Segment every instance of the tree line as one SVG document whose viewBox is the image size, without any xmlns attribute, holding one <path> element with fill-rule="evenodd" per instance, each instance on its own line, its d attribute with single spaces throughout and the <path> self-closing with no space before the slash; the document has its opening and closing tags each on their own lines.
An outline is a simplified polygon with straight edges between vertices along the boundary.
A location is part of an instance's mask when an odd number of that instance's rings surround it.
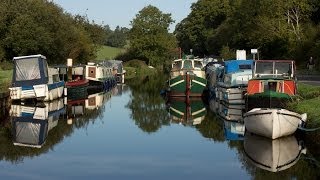
<svg viewBox="0 0 320 180">
<path fill-rule="evenodd" d="M 310 55 L 320 60 L 320 24 L 320 0 L 290 0 L 286 1 L 270 0 L 199 0 L 191 5 L 191 13 L 177 25 L 173 33 L 169 33 L 169 27 L 174 21 L 169 13 L 163 13 L 156 7 L 150 5 L 145 7 L 138 12 L 131 22 L 131 28 L 119 27 L 112 31 L 108 25 L 103 26 L 88 20 L 87 15 L 72 15 L 66 12 L 52 1 L 44 0 L 3 0 L 0 6 L 0 61 L 9 60 L 15 56 L 35 54 L 42 54 L 47 56 L 50 64 L 65 63 L 66 58 L 73 58 L 78 63 L 84 63 L 94 59 L 98 48 L 102 45 L 125 48 L 126 52 L 116 58 L 126 61 L 134 59 L 144 60 L 150 66 L 161 67 L 168 66 L 172 59 L 179 57 L 179 46 L 186 54 L 193 48 L 193 54 L 199 56 L 219 55 L 225 59 L 234 58 L 236 49 L 258 49 L 260 58 L 269 59 L 294 59 L 302 63 L 306 61 Z"/>
<path fill-rule="evenodd" d="M 121 40 L 122 34 L 127 32 L 127 29 L 118 27 L 113 31 L 107 26 L 103 26 L 98 24 L 93 21 L 90 22 L 86 15 L 72 15 L 66 12 L 52 1 L 44 0 L 3 0 L 0 4 L 0 61 L 10 60 L 14 57 L 35 54 L 42 54 L 46 56 L 50 64 L 56 64 L 65 63 L 67 58 L 72 58 L 78 63 L 83 63 L 95 59 L 96 52 L 101 45 L 109 45 L 115 47 L 123 47 L 127 40 Z"/>
<path fill-rule="evenodd" d="M 230 58 L 230 52 L 234 52 L 235 49 L 243 49 L 247 50 L 254 49 L 258 49 L 260 53 L 261 58 L 268 59 L 294 59 L 301 62 L 305 62 L 311 55 L 320 59 L 320 30 L 319 26 L 320 18 L 320 1 L 316 0 L 289 0 L 285 1 L 271 0 L 199 0 L 191 6 L 191 13 L 176 26 L 175 35 L 178 39 L 179 45 L 185 51 L 192 49 L 195 54 L 200 56 L 209 55 L 221 55 L 226 58 Z"/>
</svg>

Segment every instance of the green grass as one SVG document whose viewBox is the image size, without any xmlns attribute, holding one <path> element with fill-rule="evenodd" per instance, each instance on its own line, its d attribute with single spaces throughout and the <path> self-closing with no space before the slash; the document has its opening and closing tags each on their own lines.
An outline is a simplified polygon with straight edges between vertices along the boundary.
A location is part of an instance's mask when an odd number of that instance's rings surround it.
<svg viewBox="0 0 320 180">
<path fill-rule="evenodd" d="M 300 113 L 307 113 L 308 117 L 308 126 L 311 127 L 319 126 L 320 124 L 320 113 L 319 109 L 320 105 L 320 87 L 318 86 L 314 86 L 301 83 L 298 83 L 298 91 L 299 97 L 297 101 L 295 101 L 289 105 L 289 108 L 294 111 Z"/>
<path fill-rule="evenodd" d="M 12 70 L 4 70 L 0 69 L 0 92 L 4 92 L 8 91 L 8 89 L 10 85 L 12 77 Z"/>
<path fill-rule="evenodd" d="M 108 60 L 113 59 L 118 55 L 124 52 L 125 50 L 120 48 L 116 48 L 107 46 L 102 46 L 99 50 L 98 49 L 97 56 L 96 60 Z"/>
<path fill-rule="evenodd" d="M 320 96 L 320 86 L 314 86 L 301 83 L 298 83 L 297 87 L 299 96 L 303 98 L 304 99 L 309 99 Z"/>
<path fill-rule="evenodd" d="M 150 68 L 146 65 L 144 61 L 138 60 L 132 60 L 124 63 L 124 68 L 126 71 L 125 79 L 129 79 L 137 77 L 141 77 L 153 75 L 153 74 L 157 73 L 157 70 L 154 68 Z"/>
</svg>

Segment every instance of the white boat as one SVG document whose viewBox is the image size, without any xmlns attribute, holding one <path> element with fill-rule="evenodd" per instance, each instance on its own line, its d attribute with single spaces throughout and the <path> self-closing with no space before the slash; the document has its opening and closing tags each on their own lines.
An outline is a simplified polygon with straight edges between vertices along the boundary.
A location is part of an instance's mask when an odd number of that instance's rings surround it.
<svg viewBox="0 0 320 180">
<path fill-rule="evenodd" d="M 230 60 L 224 62 L 224 71 L 222 81 L 218 82 L 217 83 L 217 98 L 221 101 L 223 101 L 229 104 L 245 104 L 244 96 L 246 92 L 248 84 L 249 79 L 253 78 L 252 77 L 252 73 L 253 61 L 251 60 Z"/>
<path fill-rule="evenodd" d="M 50 130 L 57 126 L 58 122 L 61 117 L 59 117 L 65 113 L 64 103 L 62 98 L 58 99 L 60 100 L 55 100 L 50 102 L 46 102 L 35 106 L 33 105 L 25 105 L 21 104 L 17 105 L 11 105 L 10 116 L 12 117 L 13 135 L 13 144 L 16 146 L 20 146 L 36 148 L 41 148 L 45 142 L 47 137 Z"/>
<path fill-rule="evenodd" d="M 300 114 L 284 109 L 262 108 L 255 108 L 244 114 L 244 121 L 246 129 L 250 132 L 273 139 L 293 134 L 302 123 L 306 121 L 306 114 Z"/>
<path fill-rule="evenodd" d="M 47 64 L 46 57 L 42 55 L 32 55 L 30 56 L 22 56 L 13 58 L 14 64 L 13 76 L 12 81 L 12 86 L 13 87 L 9 88 L 10 92 L 10 98 L 13 100 L 18 100 L 35 99 L 43 101 L 50 101 L 62 97 L 63 93 L 64 85 L 64 81 L 59 80 L 59 75 L 58 70 L 53 68 L 49 68 Z"/>
<path fill-rule="evenodd" d="M 108 65 L 107 66 L 112 68 L 113 72 L 113 74 L 116 78 L 116 82 L 119 83 L 123 84 L 124 83 L 125 73 L 126 75 L 126 70 L 124 70 L 123 65 L 123 61 L 119 60 L 107 60 L 109 61 L 105 61 L 104 64 Z"/>
<path fill-rule="evenodd" d="M 247 133 L 246 132 L 244 139 L 244 149 L 246 156 L 250 163 L 251 163 L 259 168 L 272 172 L 277 172 L 285 170 L 291 167 L 297 163 L 299 159 L 302 154 L 306 154 L 306 150 L 301 144 L 303 143 L 298 142 L 295 136 L 289 136 L 273 140 L 263 137 Z"/>
<path fill-rule="evenodd" d="M 86 74 L 85 78 L 89 80 L 89 84 L 92 86 L 98 86 L 104 89 L 109 89 L 115 85 L 116 83 L 115 76 L 113 75 L 113 71 L 112 67 L 108 67 L 107 65 L 102 63 L 101 64 L 91 63 L 93 62 L 88 62 L 88 64 L 86 66 Z"/>
</svg>

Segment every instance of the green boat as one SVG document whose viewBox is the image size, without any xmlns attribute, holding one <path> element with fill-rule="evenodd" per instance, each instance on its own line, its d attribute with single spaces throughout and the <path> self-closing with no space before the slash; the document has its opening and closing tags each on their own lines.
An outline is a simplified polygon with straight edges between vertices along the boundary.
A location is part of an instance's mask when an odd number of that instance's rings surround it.
<svg viewBox="0 0 320 180">
<path fill-rule="evenodd" d="M 202 96 L 207 83 L 205 76 L 204 66 L 203 59 L 194 58 L 194 57 L 187 56 L 186 58 L 174 60 L 172 63 L 172 67 L 169 80 L 168 83 L 168 94 L 169 96 L 180 97 L 198 97 Z"/>
</svg>

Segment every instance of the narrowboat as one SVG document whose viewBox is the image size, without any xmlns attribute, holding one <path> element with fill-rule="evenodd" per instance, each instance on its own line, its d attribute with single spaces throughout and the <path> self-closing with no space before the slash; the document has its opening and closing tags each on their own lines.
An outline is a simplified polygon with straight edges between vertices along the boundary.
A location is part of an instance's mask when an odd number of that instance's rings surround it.
<svg viewBox="0 0 320 180">
<path fill-rule="evenodd" d="M 107 66 L 112 68 L 113 74 L 115 77 L 117 83 L 119 83 L 123 84 L 124 83 L 124 79 L 125 77 L 126 71 L 123 67 L 123 61 L 119 60 L 110 60 L 103 62 L 108 65 Z"/>
<path fill-rule="evenodd" d="M 178 59 L 173 61 L 171 67 L 170 77 L 168 81 L 168 87 L 167 91 L 168 91 L 167 95 L 170 97 L 199 97 L 203 96 L 204 91 L 206 87 L 207 81 L 205 76 L 204 65 L 203 60 L 201 59 L 196 58 L 192 56 L 186 56 L 186 57 L 182 59 Z"/>
<path fill-rule="evenodd" d="M 59 98 L 63 96 L 63 91 L 65 83 L 59 77 L 58 70 L 53 68 L 48 68 L 46 57 L 42 55 L 32 55 L 28 56 L 13 57 L 14 65 L 13 76 L 12 81 L 12 85 L 10 89 L 10 98 L 13 100 L 19 100 L 36 99 L 42 101 L 50 101 Z"/>
<path fill-rule="evenodd" d="M 65 84 L 65 85 L 67 89 L 67 95 L 69 99 L 81 99 L 86 98 L 88 94 L 87 89 L 89 85 L 89 80 L 85 78 L 85 66 L 72 66 L 67 70 L 72 72 L 70 74 L 71 76 Z"/>
<path fill-rule="evenodd" d="M 222 81 L 218 82 L 217 83 L 217 98 L 221 101 L 223 101 L 228 104 L 245 104 L 245 99 L 244 101 L 245 94 L 247 90 L 248 82 L 252 77 L 253 60 L 229 60 L 224 62 L 224 69 L 222 77 Z"/>
<path fill-rule="evenodd" d="M 89 80 L 89 85 L 91 86 L 95 86 L 105 90 L 107 90 L 114 86 L 116 83 L 115 77 L 112 72 L 112 67 L 108 67 L 106 64 L 102 63 L 96 63 L 88 62 L 88 64 L 86 66 L 85 74 L 86 74 L 85 78 Z"/>
</svg>

